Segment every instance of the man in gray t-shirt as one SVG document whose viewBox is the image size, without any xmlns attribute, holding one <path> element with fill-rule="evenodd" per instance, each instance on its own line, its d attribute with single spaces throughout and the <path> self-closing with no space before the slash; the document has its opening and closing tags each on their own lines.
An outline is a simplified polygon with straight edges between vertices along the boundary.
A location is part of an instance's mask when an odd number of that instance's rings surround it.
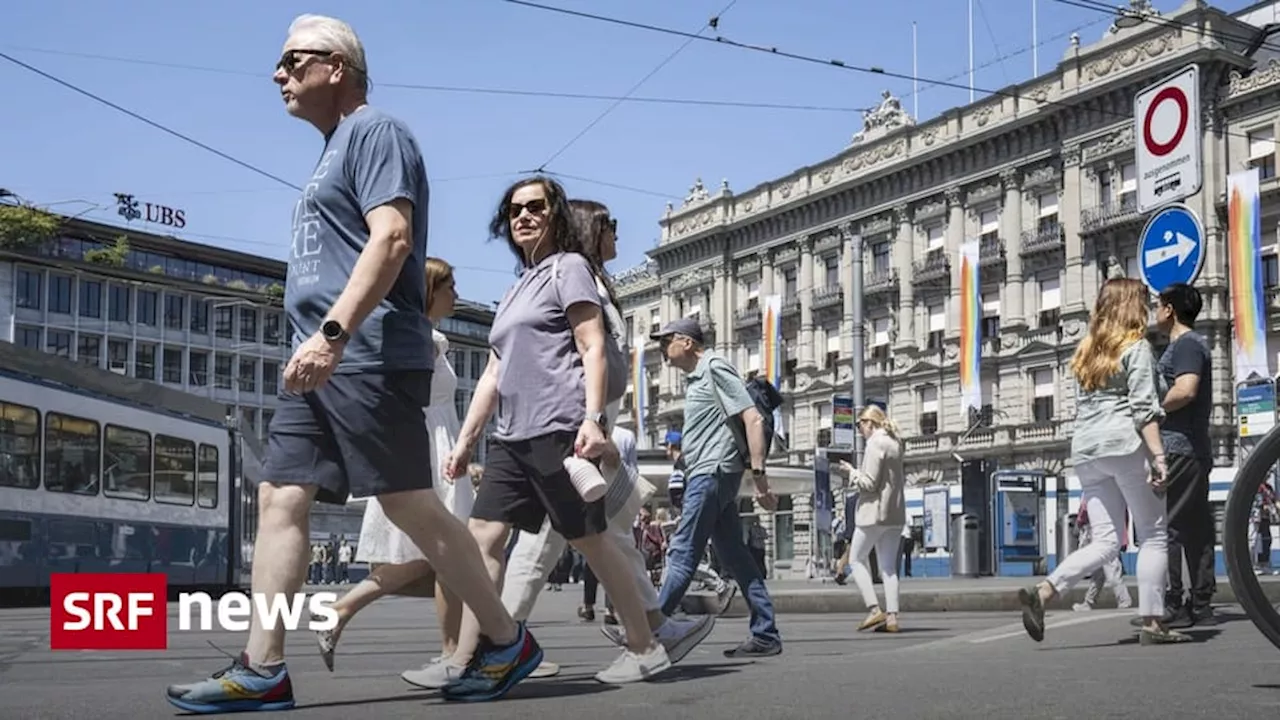
<svg viewBox="0 0 1280 720">
<path fill-rule="evenodd" d="M 274 75 L 289 113 L 314 125 L 326 142 L 295 209 L 285 306 L 292 329 L 293 354 L 283 373 L 283 391 L 269 429 L 263 482 L 260 486 L 252 593 L 258 597 L 292 596 L 302 590 L 307 519 L 314 500 L 343 504 L 349 496 L 395 495 L 381 506 L 387 517 L 422 550 L 439 576 L 477 616 L 483 633 L 494 641 L 478 660 L 482 666 L 507 668 L 496 682 L 499 697 L 537 666 L 543 654 L 530 634 L 506 612 L 468 528 L 446 509 L 432 488 L 430 446 L 422 408 L 429 403 L 432 357 L 431 328 L 425 317 L 428 187 L 425 166 L 415 138 L 403 122 L 367 105 L 367 71 L 363 46 L 346 22 L 307 14 L 294 21 Z M 193 713 L 291 709 L 296 702 L 284 657 L 285 626 L 267 628 L 255 619 L 244 651 L 232 666 L 203 681 L 167 688 L 166 700 Z M 374 570 L 382 592 L 394 592 L 418 577 L 412 573 Z"/>
</svg>

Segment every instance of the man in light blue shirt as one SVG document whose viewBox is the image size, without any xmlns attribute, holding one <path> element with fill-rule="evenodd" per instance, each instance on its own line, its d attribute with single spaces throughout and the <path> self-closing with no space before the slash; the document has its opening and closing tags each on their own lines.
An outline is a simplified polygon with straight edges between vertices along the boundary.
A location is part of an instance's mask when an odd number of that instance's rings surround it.
<svg viewBox="0 0 1280 720">
<path fill-rule="evenodd" d="M 760 570 L 745 543 L 737 503 L 743 473 L 750 464 L 758 502 L 769 511 L 777 508 L 765 472 L 766 439 L 763 419 L 735 368 L 720 356 L 706 349 L 700 323 L 687 317 L 668 324 L 651 338 L 659 342 L 665 359 L 688 375 L 681 446 L 685 469 L 683 513 L 671 542 L 668 571 L 659 595 L 663 612 L 669 616 L 681 605 L 709 539 L 721 563 L 731 572 L 749 605 L 751 636 L 739 646 L 725 651 L 726 658 L 770 657 L 782 653 L 782 642 L 775 624 L 773 605 Z M 746 438 L 740 438 L 733 425 L 740 420 Z"/>
</svg>

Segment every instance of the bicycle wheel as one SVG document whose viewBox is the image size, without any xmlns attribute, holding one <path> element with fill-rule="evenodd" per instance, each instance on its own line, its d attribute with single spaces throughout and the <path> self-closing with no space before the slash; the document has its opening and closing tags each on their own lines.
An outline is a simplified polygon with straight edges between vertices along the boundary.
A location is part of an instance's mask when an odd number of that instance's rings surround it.
<svg viewBox="0 0 1280 720">
<path fill-rule="evenodd" d="M 1252 505 L 1261 486 L 1271 478 L 1273 469 L 1280 460 L 1280 425 L 1267 434 L 1256 446 L 1236 475 L 1226 502 L 1223 533 L 1223 550 L 1228 579 L 1237 599 L 1252 622 L 1274 646 L 1280 649 L 1280 614 L 1267 598 L 1260 581 L 1253 568 L 1253 551 L 1248 542 L 1248 532 Z"/>
</svg>

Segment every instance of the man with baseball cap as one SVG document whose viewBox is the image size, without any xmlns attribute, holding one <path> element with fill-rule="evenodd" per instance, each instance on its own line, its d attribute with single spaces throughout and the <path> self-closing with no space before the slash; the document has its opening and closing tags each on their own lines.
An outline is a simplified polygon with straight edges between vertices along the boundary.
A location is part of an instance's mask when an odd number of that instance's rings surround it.
<svg viewBox="0 0 1280 720">
<path fill-rule="evenodd" d="M 728 658 L 770 657 L 782 653 L 782 641 L 775 624 L 773 605 L 761 573 L 744 542 L 737 501 L 744 471 L 750 466 L 758 502 L 768 510 L 776 509 L 776 499 L 771 493 L 765 470 L 767 441 L 764 421 L 737 370 L 723 357 L 705 348 L 705 339 L 699 321 L 681 317 L 652 335 L 669 363 L 687 374 L 680 456 L 685 465 L 683 513 L 671 542 L 668 571 L 659 595 L 663 613 L 674 614 L 689 587 L 708 541 L 738 584 L 750 608 L 750 637 L 737 647 L 724 651 Z"/>
</svg>

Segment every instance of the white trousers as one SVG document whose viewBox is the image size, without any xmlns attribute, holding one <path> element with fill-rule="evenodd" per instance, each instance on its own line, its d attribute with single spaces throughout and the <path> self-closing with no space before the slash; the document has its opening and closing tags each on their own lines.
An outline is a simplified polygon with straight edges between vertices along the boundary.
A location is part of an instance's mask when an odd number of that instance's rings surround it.
<svg viewBox="0 0 1280 720">
<path fill-rule="evenodd" d="M 1086 592 L 1085 603 L 1091 606 L 1096 603 L 1097 598 L 1104 586 L 1110 587 L 1115 595 L 1118 605 L 1128 605 L 1133 602 L 1123 578 L 1123 570 L 1120 559 L 1117 557 L 1102 566 L 1101 571 L 1094 571 L 1092 583 Z"/>
<path fill-rule="evenodd" d="M 1164 598 L 1168 565 L 1164 499 L 1153 492 L 1148 482 L 1148 467 L 1144 450 L 1140 449 L 1128 455 L 1109 457 L 1076 464 L 1075 471 L 1082 487 L 1082 502 L 1086 507 L 1091 527 L 1092 541 L 1069 555 L 1046 580 L 1060 593 L 1066 593 L 1075 583 L 1118 558 L 1120 550 L 1119 534 L 1124 526 L 1126 506 L 1132 516 L 1135 539 L 1139 547 L 1137 565 L 1138 602 L 1140 615 L 1160 617 L 1164 614 Z"/>
<path fill-rule="evenodd" d="M 566 548 L 566 539 L 552 529 L 548 518 L 538 534 L 520 531 L 507 565 L 502 591 L 502 599 L 505 607 L 517 622 L 528 619 L 552 569 Z M 648 575 L 643 557 L 635 543 L 632 527 L 641 503 L 631 503 L 610 520 L 605 536 L 614 541 L 627 560 L 627 565 L 633 574 L 645 611 L 660 610 L 657 593 Z M 635 506 L 635 511 L 627 512 L 631 506 Z"/>
<path fill-rule="evenodd" d="M 879 605 L 867 561 L 874 546 L 885 590 L 884 612 L 896 614 L 899 610 L 899 581 L 897 571 L 897 562 L 902 536 L 902 526 L 876 525 L 856 528 L 850 544 L 850 560 L 852 568 L 852 575 L 868 609 Z"/>
</svg>

